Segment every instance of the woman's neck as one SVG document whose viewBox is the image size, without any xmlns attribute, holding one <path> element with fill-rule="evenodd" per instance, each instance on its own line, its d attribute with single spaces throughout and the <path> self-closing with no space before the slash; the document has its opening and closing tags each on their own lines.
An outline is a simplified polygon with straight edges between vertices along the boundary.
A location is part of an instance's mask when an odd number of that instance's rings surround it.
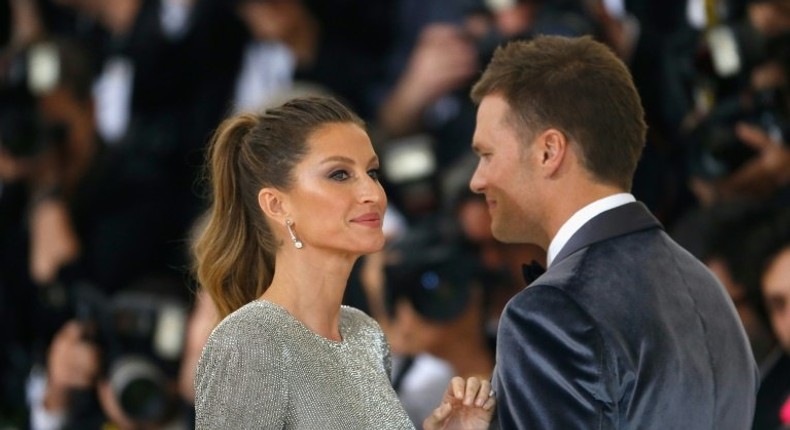
<svg viewBox="0 0 790 430">
<path fill-rule="evenodd" d="M 313 258 L 308 255 L 297 254 L 291 258 L 278 256 L 272 283 L 260 298 L 279 305 L 286 309 L 296 318 L 317 334 L 333 340 L 341 341 L 339 331 L 340 309 L 353 262 L 339 261 L 323 258 Z M 295 252 L 307 254 L 310 250 L 299 250 Z"/>
</svg>

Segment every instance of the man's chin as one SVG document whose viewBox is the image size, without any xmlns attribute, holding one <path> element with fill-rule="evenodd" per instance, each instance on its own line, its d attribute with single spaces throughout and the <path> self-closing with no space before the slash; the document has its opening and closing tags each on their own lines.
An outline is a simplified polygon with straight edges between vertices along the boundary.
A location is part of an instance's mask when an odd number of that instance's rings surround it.
<svg viewBox="0 0 790 430">
<path fill-rule="evenodd" d="M 492 235 L 499 242 L 507 244 L 516 244 L 533 243 L 532 237 L 528 235 L 525 235 L 523 231 L 520 232 L 506 226 L 501 223 L 492 223 L 491 229 Z"/>
<path fill-rule="evenodd" d="M 512 237 L 508 233 L 499 223 L 493 223 L 491 229 L 493 237 L 498 241 L 504 243 L 513 243 L 514 241 Z"/>
</svg>

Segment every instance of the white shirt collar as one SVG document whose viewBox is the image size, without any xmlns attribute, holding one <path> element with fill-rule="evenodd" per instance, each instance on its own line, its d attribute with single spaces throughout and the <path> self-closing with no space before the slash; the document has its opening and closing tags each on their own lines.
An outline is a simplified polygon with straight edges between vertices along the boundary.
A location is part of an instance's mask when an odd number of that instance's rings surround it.
<svg viewBox="0 0 790 430">
<path fill-rule="evenodd" d="M 629 193 L 619 193 L 602 198 L 591 203 L 582 208 L 573 214 L 561 227 L 550 243 L 547 254 L 547 268 L 552 262 L 572 236 L 585 224 L 591 219 L 601 213 L 619 206 L 636 201 L 635 197 Z"/>
</svg>

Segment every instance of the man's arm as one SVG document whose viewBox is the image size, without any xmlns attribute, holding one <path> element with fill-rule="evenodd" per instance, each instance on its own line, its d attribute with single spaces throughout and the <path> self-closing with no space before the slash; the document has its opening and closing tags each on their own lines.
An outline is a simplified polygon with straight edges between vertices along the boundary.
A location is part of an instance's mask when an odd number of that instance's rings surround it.
<svg viewBox="0 0 790 430">
<path fill-rule="evenodd" d="M 598 328 L 590 316 L 564 292 L 556 288 L 543 285 L 533 285 L 513 299 L 506 308 L 500 323 L 498 339 L 496 379 L 495 383 L 498 421 L 502 429 L 583 429 L 600 428 L 603 417 L 603 408 L 612 403 L 604 382 L 606 365 L 603 356 L 603 344 Z"/>
</svg>

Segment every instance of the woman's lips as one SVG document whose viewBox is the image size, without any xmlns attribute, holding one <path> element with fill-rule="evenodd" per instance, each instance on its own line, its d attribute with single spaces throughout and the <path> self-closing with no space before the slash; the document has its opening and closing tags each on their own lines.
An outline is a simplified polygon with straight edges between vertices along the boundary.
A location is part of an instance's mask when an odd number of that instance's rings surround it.
<svg viewBox="0 0 790 430">
<path fill-rule="evenodd" d="M 352 219 L 351 221 L 360 224 L 370 227 L 380 227 L 382 223 L 381 216 L 376 213 L 369 213 L 362 215 Z"/>
</svg>

